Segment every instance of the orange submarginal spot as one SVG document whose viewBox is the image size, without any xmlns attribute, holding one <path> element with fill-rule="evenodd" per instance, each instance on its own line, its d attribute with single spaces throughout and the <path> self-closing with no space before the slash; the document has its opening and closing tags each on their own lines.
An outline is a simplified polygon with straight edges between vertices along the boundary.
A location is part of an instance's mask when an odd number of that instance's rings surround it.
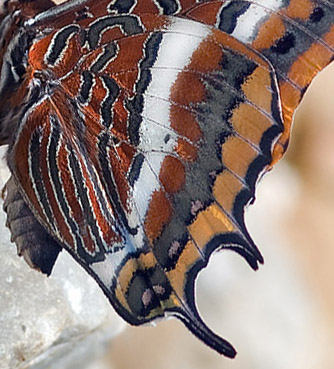
<svg viewBox="0 0 334 369">
<path fill-rule="evenodd" d="M 122 290 L 118 284 L 117 287 L 115 289 L 115 295 L 118 301 L 121 303 L 122 307 L 131 313 L 131 310 L 129 306 Z"/>
<path fill-rule="evenodd" d="M 206 245 L 214 236 L 222 233 L 226 233 L 236 231 L 236 228 L 226 214 L 219 208 L 217 204 L 212 204 L 204 210 L 200 211 L 197 216 L 195 220 L 192 224 L 188 226 L 188 230 L 196 244 L 202 249 L 204 249 Z"/>
<path fill-rule="evenodd" d="M 182 105 L 188 105 L 191 103 L 197 103 L 202 101 L 205 97 L 205 86 L 201 81 L 199 76 L 191 72 L 184 71 L 179 73 L 176 80 L 171 88 L 170 96 L 171 102 Z"/>
<path fill-rule="evenodd" d="M 87 156 L 91 161 L 92 164 L 96 169 L 99 165 L 99 146 L 98 148 L 99 140 L 98 135 L 92 135 L 87 129 L 85 133 L 85 134 L 82 138 L 85 143 L 87 149 L 86 152 Z M 75 142 L 76 138 L 71 137 L 70 140 Z M 85 121 L 88 122 L 88 120 Z"/>
<path fill-rule="evenodd" d="M 246 57 L 268 70 L 269 68 L 269 63 L 263 58 L 259 54 L 252 51 L 244 44 L 239 41 L 235 38 L 221 31 L 216 29 L 212 29 L 211 34 L 207 39 L 208 40 L 219 43 L 223 49 L 231 49 L 235 52 L 237 52 Z"/>
<path fill-rule="evenodd" d="M 193 265 L 201 259 L 201 257 L 193 241 L 189 240 L 185 246 L 180 256 L 174 269 L 166 273 L 167 277 L 169 280 L 177 296 L 182 299 L 184 298 L 184 290 L 185 284 L 187 280 L 187 273 Z M 179 306 L 179 301 L 175 299 L 174 303 Z"/>
<path fill-rule="evenodd" d="M 300 91 L 294 87 L 291 83 L 283 81 L 280 81 L 279 84 L 280 95 L 281 95 L 282 106 L 283 112 L 282 110 L 284 125 L 285 126 L 291 123 L 293 117 L 293 114 L 296 108 L 299 103 L 302 96 Z"/>
<path fill-rule="evenodd" d="M 139 269 L 144 271 L 145 269 L 154 268 L 156 265 L 156 260 L 152 252 L 147 253 L 141 253 L 137 259 L 133 257 L 127 260 L 123 267 L 120 269 L 117 280 L 117 286 L 115 292 L 116 296 L 121 303 L 127 310 L 131 312 L 131 310 L 128 304 L 126 299 L 125 294 L 129 287 L 134 274 Z"/>
<path fill-rule="evenodd" d="M 157 263 L 153 253 L 151 252 L 147 252 L 149 253 L 144 253 L 140 254 L 139 259 L 140 263 L 144 269 L 147 269 L 155 267 Z"/>
<path fill-rule="evenodd" d="M 134 274 L 138 268 L 138 262 L 136 258 L 129 258 L 124 265 L 120 270 L 117 279 L 117 286 L 115 292 L 117 299 L 120 301 L 124 308 L 131 312 L 131 310 L 128 304 L 126 299 L 125 294 L 129 287 L 131 281 Z"/>
<path fill-rule="evenodd" d="M 331 47 L 334 47 L 334 25 L 332 25 L 329 31 L 323 36 L 323 40 Z"/>
<path fill-rule="evenodd" d="M 180 137 L 177 141 L 177 146 L 176 144 L 175 150 L 180 157 L 184 160 L 189 162 L 193 162 L 196 160 L 197 156 L 197 147 L 190 143 L 186 140 Z"/>
<path fill-rule="evenodd" d="M 243 188 L 243 186 L 239 179 L 234 176 L 233 174 L 226 170 L 225 170 L 220 174 L 218 175 L 214 183 L 213 190 L 213 194 L 218 203 L 227 211 L 225 212 L 232 214 L 235 199 L 238 194 Z"/>
<path fill-rule="evenodd" d="M 248 143 L 236 136 L 230 136 L 227 140 L 222 146 L 222 162 L 224 166 L 225 166 L 239 177 L 243 178 L 245 177 L 250 165 L 258 155 L 258 152 L 252 147 Z"/>
<path fill-rule="evenodd" d="M 331 60 L 333 56 L 333 52 L 329 49 L 319 43 L 313 43 L 310 48 L 298 57 L 291 67 L 288 74 L 289 79 L 299 86 L 301 90 L 308 86 L 317 73 L 325 67 Z"/>
<path fill-rule="evenodd" d="M 127 109 L 125 108 L 127 99 L 127 95 L 125 91 L 121 90 L 113 108 L 115 117 L 113 118 L 118 120 L 119 121 L 118 130 L 121 132 L 120 137 L 124 138 L 125 140 L 127 137 L 127 122 L 129 113 Z"/>
<path fill-rule="evenodd" d="M 172 210 L 171 205 L 165 194 L 162 190 L 156 190 L 152 195 L 144 224 L 145 232 L 151 244 L 161 233 L 165 224 L 167 223 L 170 218 L 172 214 Z"/>
<path fill-rule="evenodd" d="M 231 123 L 236 133 L 242 137 L 248 140 L 256 146 L 259 147 L 262 138 L 264 133 L 269 127 L 273 125 L 270 119 L 260 111 L 253 106 L 243 103 L 233 110 L 233 113 L 230 119 L 230 123 Z"/>
<path fill-rule="evenodd" d="M 138 260 L 136 258 L 132 257 L 131 258 L 127 260 L 123 267 L 120 269 L 117 280 L 120 287 L 122 291 L 127 291 L 128 288 L 134 274 L 139 268 Z"/>
<path fill-rule="evenodd" d="M 76 22 L 78 24 L 79 24 L 82 29 L 86 29 L 90 26 L 89 25 L 91 22 L 90 18 L 84 18 L 86 19 L 82 19 Z M 73 20 L 70 21 L 73 22 Z"/>
<path fill-rule="evenodd" d="M 203 135 L 203 134 L 195 117 L 190 111 L 182 107 L 175 105 L 171 105 L 170 110 L 170 116 L 171 126 L 176 132 L 194 142 L 198 141 Z"/>
<path fill-rule="evenodd" d="M 162 163 L 159 175 L 159 179 L 167 193 L 172 194 L 179 191 L 185 183 L 185 169 L 182 163 L 176 158 L 167 154 Z"/>
<path fill-rule="evenodd" d="M 289 3 L 288 7 L 281 12 L 290 18 L 296 19 L 307 20 L 308 20 L 312 12 L 314 7 L 311 1 L 309 0 L 290 0 Z"/>
<path fill-rule="evenodd" d="M 299 88 L 299 90 L 290 83 L 283 81 L 279 81 L 280 92 L 282 103 L 282 109 L 284 124 L 284 130 L 273 150 L 273 157 L 271 167 L 282 157 L 287 148 L 290 135 L 293 113 L 299 104 L 302 97 L 301 91 L 305 91 L 306 87 L 310 84 L 315 75 L 328 64 L 329 64 L 333 57 L 333 52 L 329 49 L 319 43 L 313 43 L 308 50 L 298 57 L 291 67 L 288 76 Z M 334 42 L 334 24 L 329 31 L 324 37 L 324 41 L 328 43 L 329 46 L 333 46 Z"/>
<path fill-rule="evenodd" d="M 279 83 L 281 99 L 282 103 L 282 113 L 284 125 L 284 129 L 273 149 L 272 160 L 270 167 L 273 167 L 281 158 L 286 151 L 290 136 L 291 128 L 292 121 L 294 112 L 299 103 L 301 99 L 301 92 L 288 82 L 280 81 Z"/>
<path fill-rule="evenodd" d="M 248 76 L 244 83 L 243 83 L 241 87 L 244 93 L 246 98 L 255 105 L 262 109 L 267 113 L 271 114 L 272 93 L 271 92 L 271 76 L 270 71 L 261 67 L 257 67 L 250 76 Z"/>
<path fill-rule="evenodd" d="M 270 48 L 279 39 L 284 36 L 285 30 L 285 26 L 281 16 L 277 15 L 278 14 L 273 14 L 266 22 L 262 24 L 256 38 L 252 43 L 252 47 L 258 50 Z"/>
<path fill-rule="evenodd" d="M 187 70 L 192 70 L 203 73 L 207 73 L 214 70 L 220 70 L 221 68 L 220 63 L 222 59 L 223 55 L 222 49 L 220 45 L 212 41 L 211 42 L 209 37 L 208 39 L 202 41 L 191 57 L 191 61 L 187 67 Z"/>
</svg>

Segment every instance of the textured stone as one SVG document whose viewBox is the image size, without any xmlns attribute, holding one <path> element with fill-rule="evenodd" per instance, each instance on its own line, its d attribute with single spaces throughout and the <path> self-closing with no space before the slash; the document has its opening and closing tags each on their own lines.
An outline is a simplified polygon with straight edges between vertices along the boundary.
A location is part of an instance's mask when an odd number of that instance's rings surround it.
<svg viewBox="0 0 334 369">
<path fill-rule="evenodd" d="M 1 369 L 29 368 L 33 369 L 84 368 L 102 354 L 112 337 L 121 331 L 125 323 L 118 317 L 93 279 L 64 251 L 60 255 L 52 274 L 49 278 L 37 271 L 31 269 L 16 253 L 16 246 L 10 242 L 9 230 L 5 227 L 5 213 L 0 210 L 0 362 Z M 3 162 L 0 167 L 0 181 L 1 187 L 5 182 L 9 172 Z"/>
</svg>

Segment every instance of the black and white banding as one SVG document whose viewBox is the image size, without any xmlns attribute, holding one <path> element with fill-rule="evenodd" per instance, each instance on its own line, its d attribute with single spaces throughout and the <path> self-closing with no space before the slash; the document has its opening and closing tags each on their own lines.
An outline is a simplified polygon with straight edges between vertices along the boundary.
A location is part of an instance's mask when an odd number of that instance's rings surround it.
<svg viewBox="0 0 334 369">
<path fill-rule="evenodd" d="M 139 17 L 135 15 L 122 15 L 118 16 L 107 16 L 98 18 L 97 20 L 91 23 L 86 33 L 87 41 L 90 49 L 95 49 L 99 44 L 104 33 L 109 30 L 118 27 L 122 32 L 125 36 L 130 36 L 135 34 L 139 34 L 144 32 L 144 28 Z"/>
<path fill-rule="evenodd" d="M 47 51 L 44 57 L 44 62 L 49 66 L 54 66 L 58 65 L 61 61 L 67 50 L 69 46 L 70 39 L 76 34 L 80 32 L 80 26 L 75 24 L 71 24 L 63 28 L 56 32 L 52 39 L 50 43 Z"/>
</svg>

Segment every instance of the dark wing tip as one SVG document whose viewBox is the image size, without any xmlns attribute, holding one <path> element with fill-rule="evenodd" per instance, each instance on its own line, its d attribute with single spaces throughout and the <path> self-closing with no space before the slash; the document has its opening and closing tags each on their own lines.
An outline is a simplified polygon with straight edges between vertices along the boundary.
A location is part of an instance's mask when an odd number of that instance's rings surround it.
<svg viewBox="0 0 334 369">
<path fill-rule="evenodd" d="M 229 358 L 234 358 L 237 353 L 233 346 L 227 341 L 210 330 L 197 314 L 197 312 L 193 312 L 190 317 L 187 312 L 182 311 L 181 314 L 176 315 L 178 319 L 182 321 L 189 330 L 200 340 L 205 344 L 217 352 Z"/>
</svg>

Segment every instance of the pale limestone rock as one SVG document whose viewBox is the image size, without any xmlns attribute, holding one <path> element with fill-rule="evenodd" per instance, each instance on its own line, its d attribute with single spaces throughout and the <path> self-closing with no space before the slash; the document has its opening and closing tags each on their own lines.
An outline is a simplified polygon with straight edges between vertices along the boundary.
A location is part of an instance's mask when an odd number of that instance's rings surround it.
<svg viewBox="0 0 334 369">
<path fill-rule="evenodd" d="M 6 369 L 27 368 L 32 369 L 85 368 L 103 353 L 112 337 L 116 335 L 122 330 L 125 323 L 118 317 L 94 280 L 64 251 L 60 255 L 57 261 L 51 277 L 47 277 L 39 272 L 31 269 L 21 258 L 16 255 L 16 246 L 10 242 L 9 230 L 5 227 L 5 212 L 0 211 L 0 357 L 0 369 Z M 0 181 L 4 184 L 8 174 L 5 166 L 2 162 L 0 169 Z"/>
</svg>

